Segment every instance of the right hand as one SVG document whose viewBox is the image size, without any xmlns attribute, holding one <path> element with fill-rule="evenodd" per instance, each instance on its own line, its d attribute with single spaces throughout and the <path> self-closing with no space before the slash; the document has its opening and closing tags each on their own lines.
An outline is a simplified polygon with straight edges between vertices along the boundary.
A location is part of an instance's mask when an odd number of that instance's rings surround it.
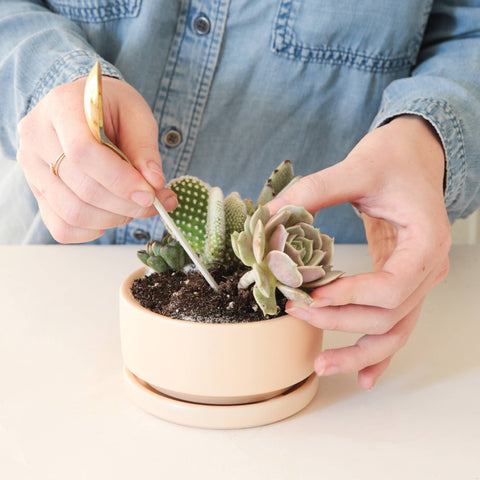
<svg viewBox="0 0 480 480">
<path fill-rule="evenodd" d="M 83 107 L 83 95 L 86 77 L 53 88 L 21 121 L 18 127 L 20 142 L 17 159 L 24 171 L 28 183 L 37 200 L 44 223 L 56 240 L 61 243 L 79 243 L 94 240 L 103 234 L 106 229 L 127 224 L 133 218 L 146 218 L 156 214 L 156 209 L 152 206 L 155 195 L 168 211 L 176 207 L 176 197 L 172 191 L 164 188 L 165 181 L 158 146 L 158 127 L 149 106 L 135 89 L 123 81 L 109 77 L 103 77 L 103 100 L 105 132 L 108 138 L 123 151 L 135 168 L 128 164 L 109 148 L 97 142 L 90 131 L 85 118 Z M 52 174 L 49 166 L 63 151 L 66 155 L 59 167 L 57 177 Z"/>
</svg>

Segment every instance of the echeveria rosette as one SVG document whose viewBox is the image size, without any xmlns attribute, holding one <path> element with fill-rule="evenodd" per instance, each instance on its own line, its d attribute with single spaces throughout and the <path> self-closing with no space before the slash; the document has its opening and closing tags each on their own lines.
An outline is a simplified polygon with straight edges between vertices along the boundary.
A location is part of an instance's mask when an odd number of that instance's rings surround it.
<svg viewBox="0 0 480 480">
<path fill-rule="evenodd" d="M 333 255 L 333 239 L 327 235 L 321 234 L 319 229 L 313 226 L 314 217 L 302 207 L 285 206 L 271 217 L 267 207 L 261 205 L 252 216 L 248 216 L 245 222 L 243 231 L 232 234 L 232 246 L 235 253 L 246 266 L 253 267 L 239 280 L 239 288 L 246 288 L 254 283 L 253 292 L 256 301 L 266 316 L 277 314 L 276 288 L 288 299 L 309 303 L 313 301 L 308 292 L 317 287 L 328 284 L 341 276 L 343 272 L 332 270 L 331 262 Z"/>
</svg>

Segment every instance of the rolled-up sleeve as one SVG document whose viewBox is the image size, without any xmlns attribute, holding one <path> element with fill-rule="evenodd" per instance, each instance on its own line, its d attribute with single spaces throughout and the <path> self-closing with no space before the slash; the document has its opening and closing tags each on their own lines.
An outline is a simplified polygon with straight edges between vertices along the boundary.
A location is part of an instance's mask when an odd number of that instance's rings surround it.
<svg viewBox="0 0 480 480">
<path fill-rule="evenodd" d="M 380 110 L 372 124 L 372 129 L 384 124 L 398 115 L 407 114 L 419 115 L 431 123 L 442 141 L 446 157 L 446 177 L 445 204 L 451 221 L 459 217 L 466 217 L 480 205 L 480 51 L 480 6 L 478 1 L 454 0 L 441 0 L 434 3 L 416 65 L 410 77 L 393 81 L 384 91 Z"/>
</svg>

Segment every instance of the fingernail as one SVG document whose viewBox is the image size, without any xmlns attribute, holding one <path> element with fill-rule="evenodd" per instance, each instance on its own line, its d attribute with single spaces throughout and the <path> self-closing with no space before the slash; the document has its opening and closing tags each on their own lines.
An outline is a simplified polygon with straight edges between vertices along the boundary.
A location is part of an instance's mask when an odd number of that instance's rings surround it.
<svg viewBox="0 0 480 480">
<path fill-rule="evenodd" d="M 309 321 L 311 317 L 310 313 L 306 310 L 305 309 L 292 307 L 292 308 L 285 309 L 287 313 L 292 316 L 298 318 L 302 320 Z"/>
<path fill-rule="evenodd" d="M 164 206 L 167 211 L 171 211 L 175 209 L 178 205 L 178 201 L 177 200 L 176 195 L 172 195 L 170 196 L 164 200 Z"/>
<path fill-rule="evenodd" d="M 152 205 L 154 200 L 154 198 L 152 194 L 148 192 L 142 191 L 136 191 L 138 192 L 134 192 L 131 196 L 131 200 L 137 204 L 143 207 L 147 207 Z"/>
<path fill-rule="evenodd" d="M 326 298 L 321 298 L 313 301 L 310 305 L 310 307 L 315 308 L 319 308 L 329 306 L 331 305 L 331 300 Z"/>
<path fill-rule="evenodd" d="M 323 359 L 318 359 L 315 363 L 314 367 L 317 374 L 317 375 L 322 376 L 334 375 L 335 374 L 340 373 L 340 369 L 339 366 L 335 365 L 327 365 Z"/>
</svg>

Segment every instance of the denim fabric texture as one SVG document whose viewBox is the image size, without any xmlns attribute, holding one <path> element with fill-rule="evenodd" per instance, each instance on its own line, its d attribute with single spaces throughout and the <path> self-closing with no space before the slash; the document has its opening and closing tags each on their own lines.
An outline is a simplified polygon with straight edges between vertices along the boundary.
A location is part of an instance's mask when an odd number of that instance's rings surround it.
<svg viewBox="0 0 480 480">
<path fill-rule="evenodd" d="M 0 243 L 55 243 L 41 220 L 35 200 L 16 161 L 18 123 L 52 88 L 86 75 L 96 60 L 101 59 L 103 73 L 126 81 L 136 88 L 149 104 L 159 125 L 159 147 L 167 180 L 185 174 L 195 175 L 212 185 L 220 185 L 226 194 L 236 191 L 255 200 L 268 174 L 285 158 L 293 161 L 296 174 L 306 175 L 340 162 L 367 132 L 406 112 L 427 119 L 437 131 L 446 152 L 447 164 L 445 200 L 450 219 L 467 216 L 480 204 L 480 0 L 111 0 L 0 0 L 0 85 L 3 93 L 0 117 Z M 365 242 L 362 222 L 350 205 L 344 204 L 319 211 L 316 224 L 339 242 Z M 160 238 L 164 228 L 158 216 L 151 219 L 135 219 L 126 226 L 109 230 L 94 243 L 145 243 L 145 237 Z M 163 142 L 164 133 L 173 128 L 181 133 L 181 142 L 173 148 Z M 206 20 L 209 29 L 198 29 L 199 16 Z"/>
</svg>

